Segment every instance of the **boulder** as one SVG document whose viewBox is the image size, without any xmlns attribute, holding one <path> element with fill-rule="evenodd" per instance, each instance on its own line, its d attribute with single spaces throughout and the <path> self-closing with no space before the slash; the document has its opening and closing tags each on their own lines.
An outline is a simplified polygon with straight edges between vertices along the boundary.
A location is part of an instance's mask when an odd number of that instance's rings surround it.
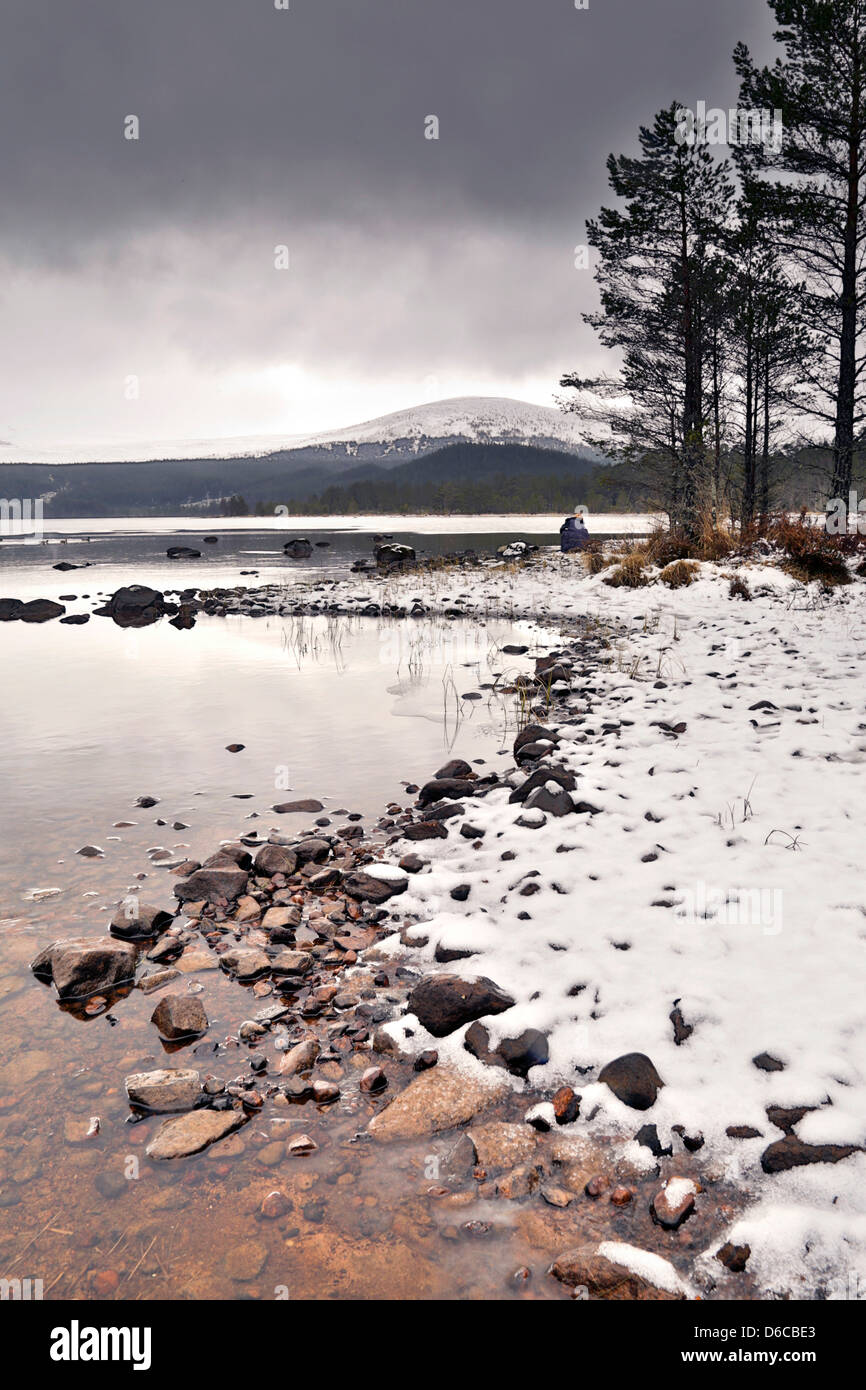
<svg viewBox="0 0 866 1390">
<path fill-rule="evenodd" d="M 635 1052 L 620 1056 L 604 1066 L 599 1074 L 598 1080 L 608 1085 L 611 1090 L 625 1105 L 638 1110 L 648 1110 L 655 1102 L 659 1090 L 664 1084 L 650 1058 L 644 1054 Z"/>
<path fill-rule="evenodd" d="M 297 856 L 291 848 L 272 844 L 263 845 L 256 855 L 254 862 L 255 872 L 260 875 L 269 877 L 278 874 L 290 876 L 294 873 L 298 863 Z"/>
<path fill-rule="evenodd" d="M 264 951 L 253 947 L 240 947 L 235 949 L 231 949 L 219 957 L 219 963 L 222 968 L 235 976 L 240 981 L 253 980 L 270 971 L 271 967 L 271 961 Z"/>
<path fill-rule="evenodd" d="M 151 1021 L 156 1025 L 161 1037 L 170 1041 L 197 1036 L 205 1032 L 209 1025 L 204 1007 L 196 996 L 187 994 L 170 994 L 160 1000 L 151 1017 Z"/>
<path fill-rule="evenodd" d="M 174 919 L 171 913 L 163 909 L 140 902 L 136 895 L 131 894 L 117 905 L 109 925 L 110 932 L 115 936 L 127 939 L 151 938 L 159 935 L 169 927 Z"/>
<path fill-rule="evenodd" d="M 424 807 L 443 799 L 452 799 L 464 796 L 471 796 L 477 791 L 477 781 L 454 777 L 437 777 L 424 784 L 419 793 L 417 799 L 419 806 Z"/>
<path fill-rule="evenodd" d="M 465 1024 L 486 1015 L 498 1014 L 512 1007 L 515 1001 L 492 981 L 484 977 L 465 979 L 453 974 L 431 975 L 419 983 L 408 996 L 407 1005 L 409 1012 L 414 1013 L 422 1025 L 436 1037 L 446 1036 Z"/>
<path fill-rule="evenodd" d="M 357 871 L 347 875 L 341 886 L 346 894 L 356 900 L 379 904 L 405 891 L 408 886 L 408 879 L 402 876 L 381 878 L 361 871 Z"/>
<path fill-rule="evenodd" d="M 248 1118 L 242 1110 L 218 1111 L 201 1109 L 164 1121 L 146 1148 L 145 1153 L 155 1160 L 165 1160 L 186 1156 L 199 1152 L 241 1127 Z"/>
<path fill-rule="evenodd" d="M 174 886 L 174 895 L 182 902 L 203 900 L 209 903 L 221 903 L 233 901 L 245 892 L 248 880 L 248 873 L 229 861 L 224 867 L 202 867 Z"/>
<path fill-rule="evenodd" d="M 128 1098 L 131 1105 L 157 1113 L 167 1113 L 193 1110 L 201 1093 L 199 1072 L 188 1068 L 181 1070 L 159 1069 L 150 1072 L 133 1074 L 126 1078 L 125 1085 Z"/>
<path fill-rule="evenodd" d="M 492 1075 L 476 1078 L 446 1067 L 437 1066 L 416 1076 L 403 1091 L 370 1121 L 367 1132 L 379 1140 L 390 1140 L 426 1137 L 467 1122 L 505 1096 L 511 1087 L 505 1078 Z"/>
<path fill-rule="evenodd" d="M 167 611 L 163 593 L 148 586 L 140 585 L 123 586 L 114 592 L 101 614 L 111 617 L 116 624 L 122 627 L 143 627 L 156 622 Z"/>
<path fill-rule="evenodd" d="M 588 1297 L 609 1301 L 665 1301 L 683 1298 L 683 1294 L 670 1292 L 657 1287 L 640 1275 L 598 1253 L 598 1246 L 588 1244 L 562 1253 L 551 1266 L 549 1273 L 568 1287 L 585 1289 Z"/>
<path fill-rule="evenodd" d="M 46 599 L 36 599 L 23 603 L 17 615 L 20 620 L 29 623 L 42 623 L 59 617 L 66 613 L 65 605 Z"/>
<path fill-rule="evenodd" d="M 435 773 L 435 780 L 450 779 L 464 780 L 471 775 L 473 770 L 470 764 L 461 759 L 453 759 L 447 763 Z"/>
<path fill-rule="evenodd" d="M 375 559 L 377 567 L 385 569 L 413 565 L 416 561 L 416 552 L 412 547 L 400 543 L 392 542 L 376 546 Z"/>
<path fill-rule="evenodd" d="M 47 983 L 53 982 L 60 998 L 64 1000 L 74 1000 L 111 989 L 134 978 L 137 951 L 132 943 L 110 940 L 96 940 L 80 938 L 58 940 L 40 952 L 30 965 L 37 978 Z"/>
<path fill-rule="evenodd" d="M 541 766 L 534 771 L 509 795 L 509 804 L 524 803 L 533 791 L 544 786 L 552 782 L 567 792 L 575 791 L 576 781 L 574 774 L 561 767 Z"/>
<path fill-rule="evenodd" d="M 294 538 L 285 542 L 283 548 L 284 553 L 288 558 L 295 559 L 309 558 L 312 553 L 312 544 L 307 538 Z"/>
<path fill-rule="evenodd" d="M 18 619 L 24 605 L 22 600 L 15 598 L 0 598 L 0 621 L 13 621 Z"/>
</svg>

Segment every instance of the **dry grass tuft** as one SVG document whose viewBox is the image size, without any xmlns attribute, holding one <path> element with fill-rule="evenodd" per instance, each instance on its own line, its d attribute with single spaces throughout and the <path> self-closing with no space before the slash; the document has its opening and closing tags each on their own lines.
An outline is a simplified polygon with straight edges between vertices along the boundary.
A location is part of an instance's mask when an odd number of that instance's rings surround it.
<svg viewBox="0 0 866 1390">
<path fill-rule="evenodd" d="M 688 586 L 692 584 L 698 576 L 700 568 L 696 562 L 688 560 L 680 559 L 664 567 L 658 577 L 660 581 L 672 589 Z"/>
<path fill-rule="evenodd" d="M 636 588 L 645 586 L 649 581 L 644 573 L 644 555 L 637 550 L 622 557 L 620 563 L 603 579 L 603 583 L 611 587 L 619 587 Z"/>
</svg>

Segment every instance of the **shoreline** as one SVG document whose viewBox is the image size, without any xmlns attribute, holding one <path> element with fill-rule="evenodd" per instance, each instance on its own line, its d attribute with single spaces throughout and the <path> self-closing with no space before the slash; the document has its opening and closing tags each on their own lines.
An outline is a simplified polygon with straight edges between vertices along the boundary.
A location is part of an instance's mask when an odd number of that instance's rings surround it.
<svg viewBox="0 0 866 1390">
<path fill-rule="evenodd" d="M 570 629 L 524 700 L 533 738 L 516 740 L 514 768 L 486 782 L 466 763 L 441 787 L 425 783 L 416 806 L 389 807 L 372 842 L 352 831 L 282 881 L 256 882 L 241 925 L 238 950 L 309 955 L 314 967 L 286 959 L 283 980 L 314 973 L 322 997 L 307 1005 L 307 985 L 281 992 L 302 1000 L 297 1029 L 285 1040 L 293 1047 L 327 1024 L 312 1071 L 340 1094 L 326 1099 L 301 1072 L 285 1105 L 325 1107 L 349 1093 L 367 1118 L 364 1143 L 408 1145 L 416 1160 L 430 1154 L 430 1115 L 443 1121 L 435 1135 L 470 1138 L 461 1166 L 424 1194 L 441 1211 L 480 1211 L 459 1240 L 497 1231 L 496 1210 L 533 1235 L 564 1288 L 589 1288 L 589 1297 L 780 1297 L 776 1252 L 768 1246 L 775 1212 L 762 1212 L 761 1174 L 820 1169 L 856 1180 L 857 1146 L 845 1133 L 811 1133 L 809 1114 L 821 1109 L 807 1085 L 776 1078 L 796 1055 L 784 1046 L 766 1050 L 765 1084 L 738 1105 L 731 1099 L 743 1072 L 723 1077 L 722 1114 L 677 1083 L 677 1068 L 712 1030 L 713 993 L 669 994 L 663 1010 L 619 1016 L 608 1000 L 645 975 L 651 957 L 632 967 L 658 932 L 671 934 L 675 954 L 695 950 L 693 934 L 672 923 L 675 892 L 652 903 L 653 929 L 624 917 L 585 941 L 583 911 L 572 927 L 568 896 L 589 896 L 591 915 L 618 886 L 599 848 L 597 825 L 639 836 L 641 874 L 683 882 L 683 874 L 661 867 L 676 831 L 656 830 L 684 795 L 679 766 L 702 705 L 687 718 L 648 719 L 688 699 L 692 680 L 676 648 L 719 624 L 699 615 L 715 613 L 726 566 L 705 565 L 697 593 L 661 593 L 675 628 L 666 634 L 647 617 L 649 593 L 617 593 L 603 622 L 593 607 L 605 592 L 591 579 L 578 597 L 549 578 L 567 565 L 543 555 L 523 566 L 488 562 L 475 569 L 336 581 L 339 594 L 299 597 L 294 611 L 329 611 L 334 599 L 361 613 L 379 591 L 378 616 L 411 615 L 414 591 L 432 583 L 440 596 L 424 600 L 425 613 L 481 617 L 493 602 L 545 624 L 555 617 Z M 640 740 L 652 738 L 642 769 L 661 778 L 647 814 L 622 820 L 616 801 L 634 794 L 602 784 L 621 765 L 616 750 L 629 739 L 640 698 L 647 706 Z M 806 587 L 764 567 L 745 565 L 757 606 L 747 610 L 725 595 L 726 612 L 770 625 Z M 211 951 L 239 927 L 220 903 L 189 920 Z M 262 1113 L 256 1076 L 270 1076 L 269 1065 L 223 1095 L 249 1119 Z M 557 994 L 558 953 L 576 949 L 572 1003 L 545 1010 Z M 712 672 L 726 708 L 746 673 Z M 309 902 L 321 893 L 344 904 L 313 916 L 314 939 L 296 933 L 310 927 Z M 276 1021 L 245 1039 L 254 1058 L 272 1043 Z M 473 574 L 480 581 L 471 601 L 443 591 Z M 629 643 L 657 650 L 656 670 L 619 648 Z M 819 1297 L 820 1274 L 803 1271 L 801 1297 Z M 348 894 L 339 885 L 373 868 L 372 880 Z M 466 1014 L 466 986 L 480 977 L 482 996 Z M 276 907 L 285 918 L 272 939 L 263 919 Z M 253 591 L 252 606 L 284 603 L 277 595 Z M 249 871 L 232 862 L 211 866 L 235 879 Z M 772 730 L 778 705 L 768 711 L 750 722 Z M 862 602 L 861 587 L 836 596 L 843 605 Z M 821 1185 L 807 1192 L 804 1214 L 821 1201 Z M 634 1041 L 618 1050 L 603 1041 L 630 1034 Z M 606 865 L 602 897 L 591 882 Z M 726 984 L 714 1007 L 731 1004 Z M 242 854 L 263 842 L 247 835 Z M 756 1124 L 760 1094 L 770 1103 Z M 415 995 L 422 980 L 441 984 Z"/>
</svg>

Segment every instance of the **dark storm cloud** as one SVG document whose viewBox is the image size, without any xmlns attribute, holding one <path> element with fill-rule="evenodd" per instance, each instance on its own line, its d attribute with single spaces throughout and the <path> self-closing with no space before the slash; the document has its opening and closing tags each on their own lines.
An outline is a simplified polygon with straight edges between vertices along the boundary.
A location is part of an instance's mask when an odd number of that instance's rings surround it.
<svg viewBox="0 0 866 1390">
<path fill-rule="evenodd" d="M 308 371 L 338 359 L 349 374 L 360 367 L 397 376 L 407 362 L 450 354 L 451 366 L 529 375 L 568 366 L 570 342 L 585 341 L 579 313 L 592 299 L 591 281 L 571 268 L 571 249 L 605 194 L 604 157 L 633 143 L 637 127 L 670 99 L 728 104 L 736 94 L 729 52 L 737 38 L 760 39 L 769 28 L 761 0 L 590 0 L 586 11 L 569 0 L 292 0 L 286 12 L 267 0 L 5 0 L 0 65 L 0 246 L 9 276 L 24 275 L 41 320 L 33 327 L 43 345 L 51 322 L 32 277 L 51 276 L 61 319 L 74 303 L 90 316 L 94 372 L 133 338 L 141 357 L 174 350 L 192 364 L 258 367 L 303 356 Z M 259 278 L 267 249 L 284 240 L 293 249 L 292 292 Z M 60 361 L 47 387 L 48 403 L 64 396 Z M 141 120 L 139 141 L 123 140 L 123 121 L 131 113 Z M 440 140 L 423 139 L 427 115 L 440 118 Z M 87 366 L 67 353 L 68 371 L 82 383 Z M 23 304 L 15 322 L 27 337 Z"/>
</svg>

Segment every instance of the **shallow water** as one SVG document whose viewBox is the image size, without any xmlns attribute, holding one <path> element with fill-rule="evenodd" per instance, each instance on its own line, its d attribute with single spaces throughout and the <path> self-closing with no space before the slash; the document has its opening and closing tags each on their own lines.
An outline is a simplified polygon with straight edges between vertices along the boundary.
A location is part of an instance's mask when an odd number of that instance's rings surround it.
<svg viewBox="0 0 866 1390">
<path fill-rule="evenodd" d="M 426 778 L 451 755 L 496 761 L 513 736 L 514 710 L 508 697 L 459 698 L 529 662 L 500 654 L 502 642 L 532 642 L 532 629 L 506 624 L 200 618 L 192 631 L 177 631 L 164 620 L 146 629 L 124 630 L 97 618 L 84 627 L 4 625 L 4 726 L 0 771 L 5 791 L 0 869 L 0 1005 L 4 1030 L 0 1078 L 0 1275 L 42 1279 L 46 1297 L 276 1297 L 284 1286 L 291 1297 L 458 1296 L 480 1289 L 478 1241 L 458 1228 L 476 1215 L 429 1196 L 424 1174 L 432 1143 L 376 1151 L 355 1136 L 381 1101 L 360 1094 L 354 1057 L 344 1060 L 339 1107 L 323 1114 L 310 1104 L 252 1119 L 240 1134 L 193 1159 L 161 1166 L 144 1159 L 141 1148 L 161 1119 L 130 1125 L 122 1078 L 167 1059 L 149 1020 L 158 997 L 133 990 L 95 1018 L 63 1008 L 27 969 L 36 949 L 59 936 L 104 932 L 107 910 L 136 882 L 146 902 L 169 903 L 174 879 L 147 851 L 202 857 L 246 828 L 292 832 L 312 824 L 312 815 L 275 815 L 273 804 L 313 795 L 330 809 L 377 816 L 390 800 L 408 803 L 400 781 Z M 221 974 L 215 960 L 182 984 L 202 982 L 211 1025 L 206 1041 L 172 1058 L 230 1078 L 243 1067 L 248 1050 L 235 1042 L 215 1059 L 213 1049 L 266 1001 Z M 274 1158 L 273 1120 L 314 1135 L 320 1148 L 308 1159 Z M 484 1255 L 482 1284 L 520 1262 L 510 1236 Z M 255 1218 L 263 1196 L 277 1185 L 291 1197 L 294 1209 L 278 1223 Z M 160 799 L 150 810 L 133 806 L 144 793 Z M 83 1138 L 92 1116 L 100 1117 L 99 1136 Z M 77 855 L 85 843 L 100 848 L 101 859 Z M 245 1264 L 232 1253 L 252 1240 Z M 270 1037 L 262 1049 L 279 1060 Z"/>
</svg>

